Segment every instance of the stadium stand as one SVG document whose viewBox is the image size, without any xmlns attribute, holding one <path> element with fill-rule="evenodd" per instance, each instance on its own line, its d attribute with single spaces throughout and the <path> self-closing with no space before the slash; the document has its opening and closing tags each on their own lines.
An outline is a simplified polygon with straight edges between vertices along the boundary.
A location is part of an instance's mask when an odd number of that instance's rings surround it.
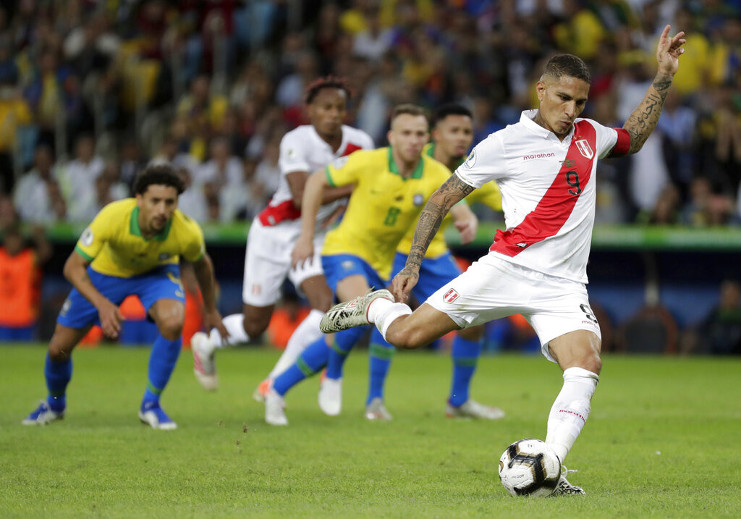
<svg viewBox="0 0 741 519">
<path fill-rule="evenodd" d="M 403 101 L 432 107 L 443 102 L 460 102 L 474 110 L 477 140 L 515 120 L 534 100 L 526 96 L 542 61 L 554 53 L 573 52 L 588 60 L 595 76 L 588 115 L 606 124 L 620 125 L 646 87 L 645 63 L 651 62 L 658 34 L 666 23 L 689 34 L 682 66 L 656 132 L 633 160 L 605 161 L 600 167 L 597 225 L 639 225 L 664 229 L 722 229 L 732 244 L 741 219 L 741 10 L 738 0 L 684 3 L 665 1 L 602 2 L 513 0 L 448 2 L 385 0 L 284 2 L 223 0 L 55 1 L 3 2 L 0 8 L 0 225 L 20 214 L 21 224 L 44 224 L 61 256 L 68 252 L 77 223 L 87 221 L 107 202 L 127 195 L 134 171 L 153 160 L 170 160 L 178 166 L 189 184 L 182 208 L 206 227 L 208 240 L 235 256 L 219 229 L 237 223 L 236 235 L 244 237 L 244 224 L 267 203 L 274 189 L 276 144 L 285 132 L 306 121 L 302 109 L 303 88 L 318 75 L 333 73 L 349 78 L 355 95 L 348 122 L 372 134 L 378 146 L 384 145 L 390 108 Z M 645 302 L 639 296 L 629 309 L 620 302 L 620 288 L 598 284 L 610 278 L 609 268 L 596 266 L 594 292 L 617 327 Z M 682 315 L 682 308 L 668 306 L 681 328 L 701 321 L 717 298 L 718 276 L 729 272 L 724 258 L 722 273 L 703 281 L 695 316 Z M 229 286 L 230 267 L 221 265 L 223 305 L 236 290 Z M 60 285 L 58 263 L 52 260 L 46 268 L 49 289 Z M 621 242 L 612 242 L 593 258 L 593 265 L 605 259 Z M 625 290 L 641 294 L 644 281 L 639 274 Z M 676 275 L 662 290 L 662 299 L 685 279 Z M 499 222 L 499 215 L 482 212 L 481 220 Z"/>
</svg>

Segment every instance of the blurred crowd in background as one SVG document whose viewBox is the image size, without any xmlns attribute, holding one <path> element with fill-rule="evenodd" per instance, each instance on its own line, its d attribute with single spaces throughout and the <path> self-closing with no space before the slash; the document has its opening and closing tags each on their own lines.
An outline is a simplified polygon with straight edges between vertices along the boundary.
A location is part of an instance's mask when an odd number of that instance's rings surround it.
<svg viewBox="0 0 741 519">
<path fill-rule="evenodd" d="M 40 290 L 38 268 L 51 253 L 43 231 L 60 222 L 86 224 L 108 202 L 129 196 L 135 173 L 152 162 L 168 161 L 176 165 L 188 188 L 180 199 L 180 209 L 204 225 L 248 221 L 269 202 L 279 180 L 278 158 L 281 136 L 298 125 L 308 123 L 303 108 L 304 88 L 318 77 L 331 74 L 348 78 L 353 91 L 347 123 L 367 131 L 379 146 L 385 145 L 390 113 L 395 104 L 410 102 L 430 108 L 449 101 L 467 105 L 474 113 L 475 142 L 519 119 L 521 110 L 537 107 L 534 86 L 544 62 L 554 53 L 569 52 L 584 58 L 591 67 L 593 79 L 585 115 L 607 125 L 620 126 L 644 95 L 656 71 L 655 46 L 665 24 L 686 32 L 685 52 L 657 128 L 638 155 L 599 163 L 596 223 L 692 226 L 737 226 L 741 224 L 741 0 L 241 0 L 0 0 L 0 235 L 0 275 L 8 286 L 23 286 L 27 310 L 4 313 L 0 329 L 28 333 L 3 339 L 29 337 L 37 315 Z M 732 280 L 721 288 L 719 303 L 697 330 L 703 344 L 677 348 L 676 324 L 666 310 L 649 314 L 662 332 L 658 340 L 637 342 L 661 345 L 661 351 L 741 352 L 741 288 Z M 501 332 L 515 336 L 490 339 L 520 347 L 533 339 L 529 326 L 509 326 Z M 35 249 L 25 249 L 19 229 L 31 226 Z M 480 219 L 501 221 L 501 215 L 482 211 Z M 630 338 L 630 321 L 619 331 L 625 342 Z M 600 317 L 608 346 L 609 319 Z"/>
<path fill-rule="evenodd" d="M 369 132 L 379 146 L 384 145 L 390 110 L 397 103 L 412 102 L 431 108 L 449 100 L 469 106 L 475 115 L 476 141 L 518 119 L 521 111 L 535 106 L 534 85 L 544 60 L 555 52 L 575 53 L 590 62 L 594 78 L 585 115 L 619 127 L 639 101 L 654 75 L 656 38 L 667 23 L 687 33 L 686 51 L 657 129 L 640 154 L 621 161 L 604 161 L 599 173 L 597 223 L 679 224 L 688 226 L 735 225 L 741 221 L 741 0 L 471 0 L 358 0 L 354 1 L 172 0 L 23 0 L 2 2 L 0 9 L 0 226 L 16 220 L 46 225 L 61 222 L 88 222 L 105 203 L 128 195 L 135 172 L 151 161 L 169 160 L 177 164 L 189 186 L 180 207 L 201 223 L 248 220 L 267 203 L 278 182 L 278 146 L 283 133 L 306 121 L 302 108 L 304 87 L 320 75 L 334 74 L 347 77 L 355 91 L 348 123 Z"/>
</svg>

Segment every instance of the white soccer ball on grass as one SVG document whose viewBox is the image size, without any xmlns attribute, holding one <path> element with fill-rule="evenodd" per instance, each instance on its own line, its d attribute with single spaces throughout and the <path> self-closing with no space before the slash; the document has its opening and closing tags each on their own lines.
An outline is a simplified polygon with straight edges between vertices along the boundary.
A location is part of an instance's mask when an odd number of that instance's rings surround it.
<svg viewBox="0 0 741 519">
<path fill-rule="evenodd" d="M 551 495 L 559 480 L 561 473 L 561 462 L 554 452 L 545 442 L 535 439 L 524 439 L 513 443 L 505 450 L 500 459 L 499 466 L 499 475 L 502 484 L 509 493 L 514 496 L 524 496 L 545 497 Z"/>
</svg>

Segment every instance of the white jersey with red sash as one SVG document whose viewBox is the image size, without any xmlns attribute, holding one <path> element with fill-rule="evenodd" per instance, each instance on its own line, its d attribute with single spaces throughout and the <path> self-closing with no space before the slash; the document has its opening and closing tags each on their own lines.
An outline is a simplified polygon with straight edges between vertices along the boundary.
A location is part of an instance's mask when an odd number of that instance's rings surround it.
<svg viewBox="0 0 741 519">
<path fill-rule="evenodd" d="M 292 194 L 286 176 L 294 172 L 304 171 L 310 174 L 325 167 L 336 158 L 348 155 L 359 149 L 372 149 L 374 144 L 370 136 L 361 130 L 342 125 L 342 142 L 336 153 L 331 149 L 330 145 L 321 138 L 312 125 L 302 125 L 287 133 L 282 139 L 280 145 L 279 164 L 281 175 L 278 188 L 267 206 L 256 218 L 265 226 L 274 226 L 283 222 L 300 227 L 301 212 L 293 203 Z M 325 221 L 343 201 L 335 201 L 320 208 L 317 217 L 317 223 L 320 227 Z"/>
<path fill-rule="evenodd" d="M 501 191 L 506 230 L 498 231 L 490 250 L 491 255 L 546 274 L 587 284 L 586 266 L 590 248 L 595 209 L 595 174 L 598 158 L 627 153 L 630 145 L 629 135 L 625 130 L 608 128 L 590 119 L 576 119 L 571 131 L 561 142 L 556 135 L 533 121 L 537 110 L 523 111 L 520 121 L 488 136 L 476 146 L 467 159 L 455 172 L 462 181 L 474 187 L 479 187 L 489 181 L 496 181 Z"/>
</svg>

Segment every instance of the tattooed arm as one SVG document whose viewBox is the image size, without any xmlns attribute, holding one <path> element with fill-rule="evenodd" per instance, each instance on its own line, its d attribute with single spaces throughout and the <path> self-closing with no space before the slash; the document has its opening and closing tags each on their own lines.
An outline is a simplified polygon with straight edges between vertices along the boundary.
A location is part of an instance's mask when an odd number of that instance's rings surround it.
<svg viewBox="0 0 741 519">
<path fill-rule="evenodd" d="M 669 88 L 678 69 L 678 58 L 685 51 L 681 46 L 685 43 L 684 32 L 680 32 L 670 39 L 668 35 L 671 26 L 667 25 L 661 34 L 657 50 L 658 71 L 654 80 L 642 102 L 630 116 L 623 127 L 629 134 L 631 139 L 629 153 L 635 153 L 639 151 L 656 126 Z"/>
<path fill-rule="evenodd" d="M 398 302 L 405 302 L 409 294 L 418 281 L 420 266 L 430 243 L 436 234 L 445 216 L 452 207 L 475 189 L 461 180 L 457 175 L 453 174 L 436 192 L 432 194 L 421 213 L 414 235 L 413 242 L 405 266 L 394 278 L 392 284 L 392 290 Z"/>
</svg>

